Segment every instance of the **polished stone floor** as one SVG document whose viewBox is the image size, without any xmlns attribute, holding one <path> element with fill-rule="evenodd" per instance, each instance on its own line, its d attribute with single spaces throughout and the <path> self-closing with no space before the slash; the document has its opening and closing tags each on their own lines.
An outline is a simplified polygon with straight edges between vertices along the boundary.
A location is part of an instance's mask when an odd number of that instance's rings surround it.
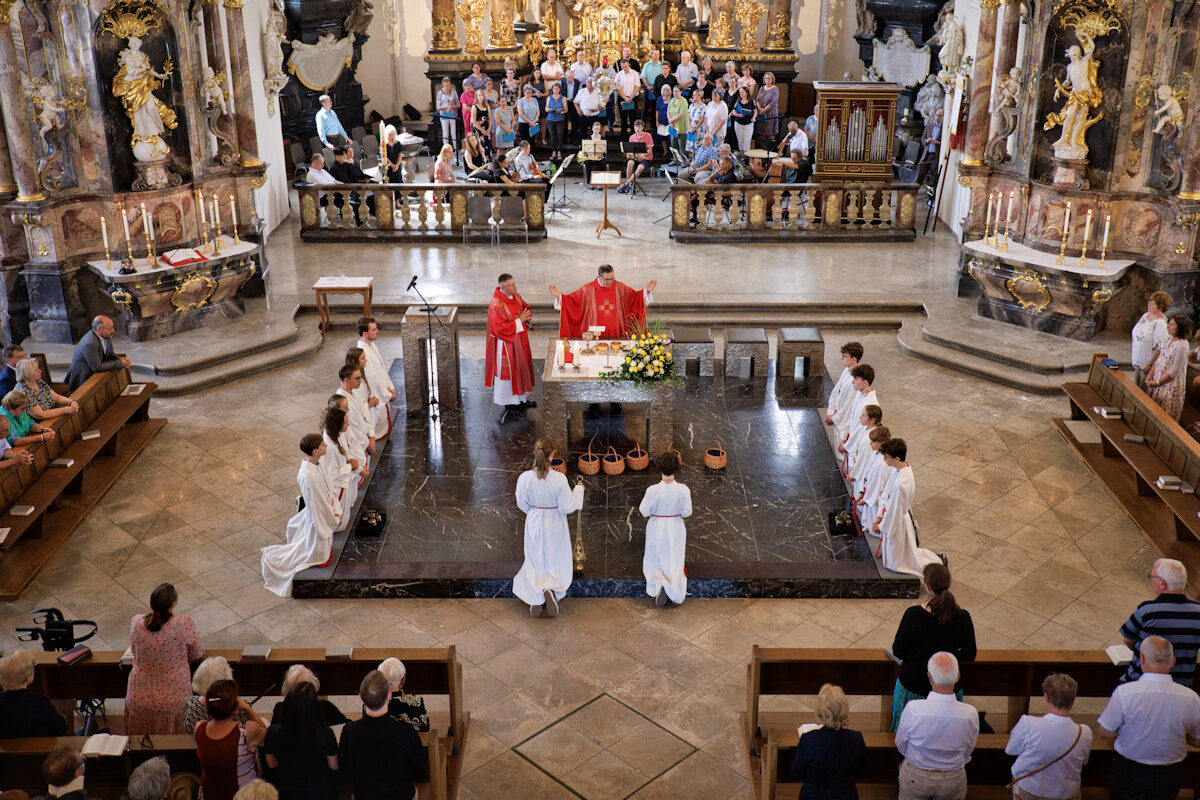
<svg viewBox="0 0 1200 800">
<path fill-rule="evenodd" d="M 23 646 L 12 637 L 33 608 L 53 606 L 100 623 L 96 648 L 124 649 L 131 615 L 145 611 L 150 589 L 167 579 L 180 588 L 179 612 L 191 614 L 205 642 L 213 647 L 263 643 L 283 645 L 458 646 L 472 723 L 461 800 L 528 798 L 749 798 L 737 716 L 745 701 L 745 669 L 751 645 L 886 647 L 909 600 L 791 599 L 691 599 L 676 609 L 660 610 L 647 600 L 581 599 L 565 602 L 557 620 L 535 619 L 515 600 L 282 600 L 261 588 L 258 548 L 280 541 L 294 502 L 298 436 L 313 429 L 354 333 L 341 328 L 320 353 L 272 371 L 188 396 L 153 400 L 152 412 L 171 421 L 19 600 L 0 604 L 0 649 Z M 860 339 L 875 369 L 887 426 L 910 442 L 923 544 L 949 555 L 957 598 L 973 615 L 980 647 L 1097 649 L 1118 640 L 1117 627 L 1150 592 L 1145 576 L 1152 554 L 1135 528 L 1067 449 L 1048 421 L 1068 409 L 1062 397 L 1029 395 L 914 358 L 900 347 L 892 330 L 827 330 L 827 340 Z M 943 232 L 906 246 L 794 245 L 765 248 L 676 246 L 651 221 L 665 204 L 639 197 L 618 220 L 626 238 L 595 241 L 593 211 L 561 226 L 544 245 L 506 246 L 499 258 L 486 247 L 446 250 L 366 245 L 353 263 L 332 245 L 300 246 L 290 222 L 271 239 L 272 291 L 280 305 L 300 297 L 320 272 L 371 269 L 397 298 L 415 270 L 438 284 L 438 299 L 485 299 L 500 268 L 516 273 L 530 292 L 544 282 L 583 283 L 600 260 L 613 263 L 627 282 L 659 278 L 661 298 L 790 297 L 834 301 L 903 297 L 934 305 L 951 304 L 955 247 Z M 482 358 L 482 338 L 469 331 L 463 338 L 463 357 Z M 766 708 L 811 709 L 808 698 L 770 698 Z M 385 318 L 384 353 L 400 356 L 398 339 Z M 830 347 L 826 367 L 836 369 L 836 351 Z"/>
</svg>

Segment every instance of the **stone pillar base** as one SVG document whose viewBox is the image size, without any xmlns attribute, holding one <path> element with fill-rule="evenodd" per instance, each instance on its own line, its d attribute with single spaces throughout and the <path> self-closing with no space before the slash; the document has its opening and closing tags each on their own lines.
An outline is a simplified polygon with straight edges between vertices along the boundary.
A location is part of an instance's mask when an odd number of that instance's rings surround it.
<svg viewBox="0 0 1200 800">
<path fill-rule="evenodd" d="M 182 180 L 180 176 L 169 171 L 167 166 L 169 162 L 168 158 L 154 161 L 135 161 L 136 176 L 132 187 L 134 191 L 145 191 L 181 185 Z"/>
<path fill-rule="evenodd" d="M 1089 189 L 1089 182 L 1086 175 L 1088 163 L 1087 159 L 1066 159 L 1054 158 L 1055 170 L 1053 181 L 1054 185 L 1071 187 L 1077 189 Z"/>
</svg>

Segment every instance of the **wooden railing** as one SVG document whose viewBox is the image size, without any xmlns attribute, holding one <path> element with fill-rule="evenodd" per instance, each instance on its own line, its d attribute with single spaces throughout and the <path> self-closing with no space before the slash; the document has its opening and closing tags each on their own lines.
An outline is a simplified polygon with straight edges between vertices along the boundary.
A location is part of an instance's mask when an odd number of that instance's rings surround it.
<svg viewBox="0 0 1200 800">
<path fill-rule="evenodd" d="M 495 184 L 367 183 L 299 187 L 301 226 L 301 239 L 307 241 L 400 240 L 419 241 L 433 239 L 461 239 L 468 215 L 468 198 L 485 196 L 491 204 L 493 221 L 500 221 L 500 199 L 504 196 L 523 197 L 530 240 L 539 241 L 546 237 L 545 214 L 545 184 Z M 524 240 L 524 231 L 500 230 L 501 240 Z M 370 213 L 369 202 L 374 204 L 375 213 Z"/>
<path fill-rule="evenodd" d="M 672 226 L 670 237 L 681 242 L 728 242 L 796 240 L 850 241 L 855 240 L 912 241 L 916 234 L 916 206 L 920 185 L 911 183 L 874 184 L 870 183 L 743 184 L 701 185 L 677 183 L 671 187 Z"/>
</svg>

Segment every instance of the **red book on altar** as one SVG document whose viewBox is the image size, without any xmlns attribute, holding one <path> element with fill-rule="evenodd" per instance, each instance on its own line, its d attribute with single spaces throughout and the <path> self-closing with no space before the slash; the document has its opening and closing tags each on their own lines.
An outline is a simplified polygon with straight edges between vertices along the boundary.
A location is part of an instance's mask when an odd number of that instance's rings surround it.
<svg viewBox="0 0 1200 800">
<path fill-rule="evenodd" d="M 207 259 L 200 251 L 193 249 L 178 249 L 161 254 L 160 259 L 168 265 L 173 267 L 206 261 Z"/>
</svg>

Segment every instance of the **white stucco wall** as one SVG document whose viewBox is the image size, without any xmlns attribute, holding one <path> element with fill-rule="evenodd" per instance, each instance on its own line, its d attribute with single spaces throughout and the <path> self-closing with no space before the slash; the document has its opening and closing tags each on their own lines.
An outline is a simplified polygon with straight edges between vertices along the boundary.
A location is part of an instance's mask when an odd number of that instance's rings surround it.
<svg viewBox="0 0 1200 800">
<path fill-rule="evenodd" d="M 283 146 L 280 115 L 277 108 L 273 117 L 267 113 L 267 100 L 264 86 L 265 70 L 263 54 L 263 32 L 266 25 L 268 2 L 245 3 L 243 11 L 246 45 L 250 69 L 259 157 L 268 164 L 266 184 L 255 192 L 255 201 L 259 215 L 266 221 L 267 231 L 273 230 L 290 212 L 288 205 L 288 181 Z"/>
</svg>

